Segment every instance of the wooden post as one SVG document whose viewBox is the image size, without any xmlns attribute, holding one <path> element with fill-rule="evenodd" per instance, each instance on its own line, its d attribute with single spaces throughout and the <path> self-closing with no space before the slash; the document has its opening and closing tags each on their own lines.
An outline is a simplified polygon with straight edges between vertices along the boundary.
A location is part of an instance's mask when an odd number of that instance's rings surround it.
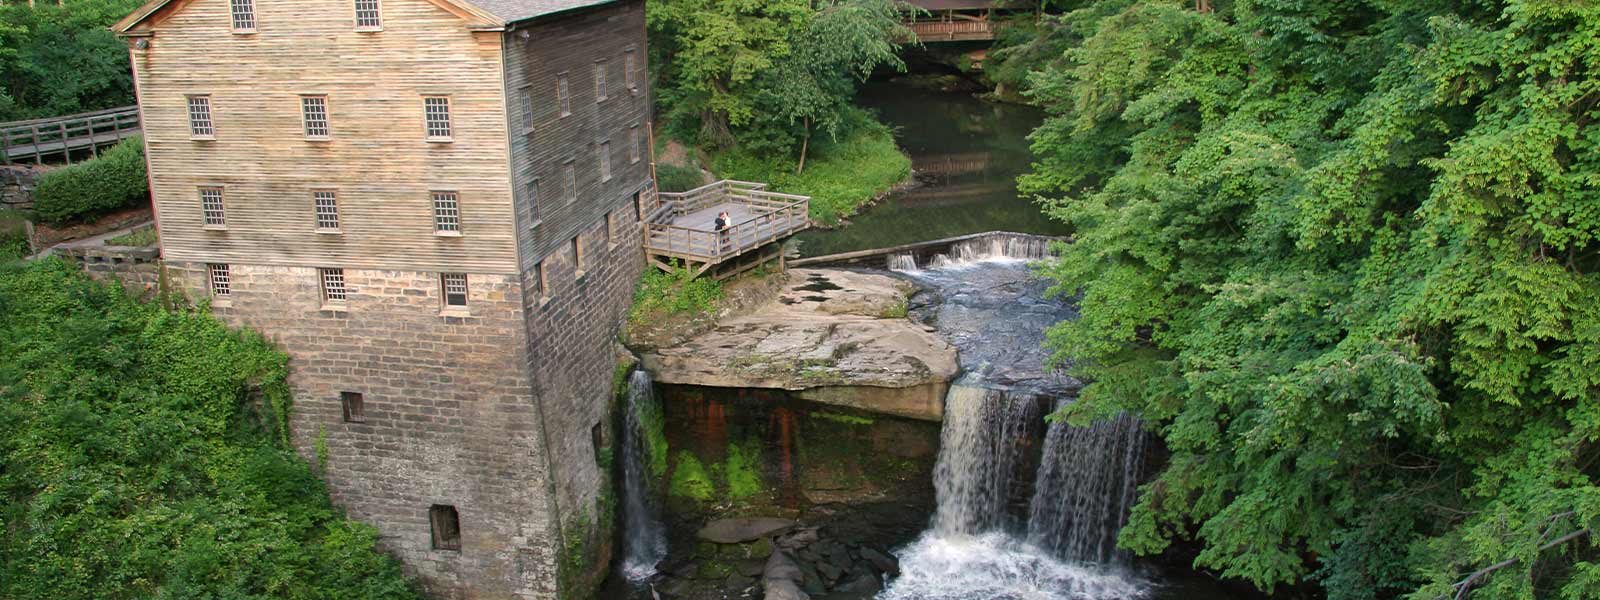
<svg viewBox="0 0 1600 600">
<path fill-rule="evenodd" d="M 69 142 L 69 136 L 66 123 L 67 122 L 63 121 L 59 124 L 59 130 L 61 138 L 61 142 L 63 147 L 63 154 L 68 165 L 72 164 L 71 154 L 70 156 L 71 148 Z"/>
<path fill-rule="evenodd" d="M 36 124 L 31 127 L 35 164 L 42 164 L 40 152 L 39 136 L 40 136 L 39 128 Z"/>
<path fill-rule="evenodd" d="M 95 128 L 94 119 L 90 118 L 88 121 L 88 130 L 90 141 L 91 153 L 94 158 L 98 158 L 98 151 Z"/>
<path fill-rule="evenodd" d="M 0 163 L 11 165 L 9 130 L 4 129 L 0 129 L 0 155 Z"/>
</svg>

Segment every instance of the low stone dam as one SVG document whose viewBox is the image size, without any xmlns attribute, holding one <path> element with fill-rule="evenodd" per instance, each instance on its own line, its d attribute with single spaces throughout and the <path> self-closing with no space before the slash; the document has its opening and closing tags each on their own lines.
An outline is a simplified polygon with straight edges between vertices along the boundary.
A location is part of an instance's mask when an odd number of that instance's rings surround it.
<svg viewBox="0 0 1600 600">
<path fill-rule="evenodd" d="M 1163 455 L 1138 421 L 1125 415 L 1077 428 L 1048 417 L 1075 399 L 1081 383 L 1048 366 L 1044 332 L 1054 324 L 1077 316 L 1071 300 L 1048 295 L 1049 282 L 1035 274 L 1033 262 L 1048 257 L 1053 238 L 1012 234 L 983 234 L 922 245 L 864 252 L 789 270 L 768 299 L 674 344 L 640 350 L 642 369 L 632 375 L 625 414 L 621 483 L 622 558 L 606 598 L 955 600 L 1219 599 L 1234 597 L 1170 560 L 1137 559 L 1116 548 L 1116 537 L 1134 503 L 1137 489 Z"/>
</svg>

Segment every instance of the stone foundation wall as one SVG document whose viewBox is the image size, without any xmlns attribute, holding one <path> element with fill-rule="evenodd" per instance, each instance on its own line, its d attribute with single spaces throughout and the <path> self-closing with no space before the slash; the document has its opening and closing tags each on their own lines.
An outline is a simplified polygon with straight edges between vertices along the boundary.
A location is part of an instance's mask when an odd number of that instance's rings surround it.
<svg viewBox="0 0 1600 600">
<path fill-rule="evenodd" d="M 579 277 L 570 248 L 542 257 L 549 290 L 543 293 L 538 288 L 538 267 L 525 273 L 524 304 L 529 307 L 526 324 L 532 359 L 529 369 L 544 419 L 553 471 L 553 490 L 564 532 L 566 551 L 578 573 L 568 573 L 569 583 L 578 587 L 565 595 L 583 599 L 608 561 L 616 497 L 610 489 L 610 473 L 599 463 L 593 434 L 598 426 L 601 447 L 611 447 L 617 435 L 613 425 L 613 375 L 618 363 L 613 347 L 632 301 L 633 291 L 644 264 L 637 219 L 629 195 L 606 199 L 614 207 L 616 244 L 609 242 L 604 220 L 598 221 L 580 233 L 585 253 L 585 271 Z"/>
<path fill-rule="evenodd" d="M 49 169 L 40 167 L 20 165 L 0 165 L 0 209 L 30 210 L 33 206 L 32 192 L 37 175 Z"/>
<path fill-rule="evenodd" d="M 396 555 L 434 598 L 556 598 L 557 528 L 550 516 L 548 458 L 535 404 L 529 359 L 523 312 L 523 292 L 518 276 L 469 274 L 469 309 L 466 315 L 443 314 L 437 273 L 345 269 L 350 299 L 339 311 L 323 307 L 316 268 L 232 264 L 230 297 L 214 299 L 214 312 L 228 323 L 257 329 L 289 353 L 295 405 L 291 422 L 295 447 L 308 461 L 320 465 L 335 502 L 353 518 L 376 526 L 384 548 Z M 428 509 L 437 504 L 455 506 L 460 516 L 461 550 L 434 550 Z M 210 296 L 204 263 L 168 263 L 169 279 L 195 299 Z M 362 393 L 365 421 L 345 422 L 340 392 Z"/>
<path fill-rule="evenodd" d="M 128 290 L 146 299 L 154 297 L 158 293 L 161 282 L 162 264 L 159 257 L 159 250 L 154 247 L 137 248 L 131 247 L 57 247 L 53 255 L 78 265 L 93 278 L 104 281 L 118 281 Z"/>
</svg>

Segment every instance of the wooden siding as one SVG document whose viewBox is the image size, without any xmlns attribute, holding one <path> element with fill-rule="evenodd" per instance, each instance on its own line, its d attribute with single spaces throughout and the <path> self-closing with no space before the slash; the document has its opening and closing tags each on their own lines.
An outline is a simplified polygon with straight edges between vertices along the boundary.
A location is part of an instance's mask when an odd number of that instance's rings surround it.
<svg viewBox="0 0 1600 600">
<path fill-rule="evenodd" d="M 629 162 L 630 127 L 638 126 L 641 137 L 646 135 L 650 103 L 648 80 L 644 72 L 646 49 L 643 0 L 632 0 L 534 20 L 505 34 L 505 95 L 516 109 L 508 115 L 513 176 L 515 180 L 521 266 L 525 272 L 552 253 L 567 251 L 572 237 L 604 223 L 606 213 L 619 207 L 632 211 L 632 195 L 649 182 L 648 149 L 638 162 Z M 571 203 L 562 197 L 564 163 L 571 158 L 576 166 L 577 198 Z M 520 97 L 524 87 L 533 93 L 533 131 L 523 133 Z M 558 76 L 568 76 L 572 113 L 563 118 L 557 94 Z M 595 63 L 606 60 L 607 100 L 596 102 Z M 612 178 L 603 182 L 600 176 L 600 143 L 610 140 Z M 625 88 L 625 53 L 631 48 L 636 60 L 635 91 Z M 526 191 L 529 180 L 538 179 L 537 224 Z M 630 243 L 637 235 L 630 229 Z"/>
<path fill-rule="evenodd" d="M 164 255 L 170 260 L 281 265 L 514 274 L 518 272 L 506 143 L 500 32 L 469 32 L 469 23 L 426 0 L 383 0 L 381 32 L 355 32 L 353 0 L 277 0 L 257 3 L 257 34 L 232 34 L 227 0 L 191 0 L 154 24 L 149 49 L 131 49 L 145 126 L 146 141 Z M 452 143 L 425 142 L 422 95 L 450 95 Z M 458 191 L 462 229 L 460 237 L 435 236 L 430 190 Z M 326 95 L 330 134 L 328 141 L 306 141 L 298 98 L 307 94 Z M 216 140 L 190 140 L 184 95 L 210 94 Z M 224 186 L 227 230 L 203 229 L 197 187 Z M 341 234 L 317 233 L 312 189 L 337 189 Z"/>
</svg>

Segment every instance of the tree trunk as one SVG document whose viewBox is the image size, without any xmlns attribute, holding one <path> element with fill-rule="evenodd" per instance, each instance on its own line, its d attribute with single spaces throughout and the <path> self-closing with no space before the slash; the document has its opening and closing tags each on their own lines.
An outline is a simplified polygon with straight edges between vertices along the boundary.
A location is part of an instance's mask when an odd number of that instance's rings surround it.
<svg viewBox="0 0 1600 600">
<path fill-rule="evenodd" d="M 802 139 L 802 146 L 797 167 L 795 173 L 800 174 L 803 170 L 807 156 L 810 134 L 810 118 L 803 119 L 805 133 Z"/>
</svg>

